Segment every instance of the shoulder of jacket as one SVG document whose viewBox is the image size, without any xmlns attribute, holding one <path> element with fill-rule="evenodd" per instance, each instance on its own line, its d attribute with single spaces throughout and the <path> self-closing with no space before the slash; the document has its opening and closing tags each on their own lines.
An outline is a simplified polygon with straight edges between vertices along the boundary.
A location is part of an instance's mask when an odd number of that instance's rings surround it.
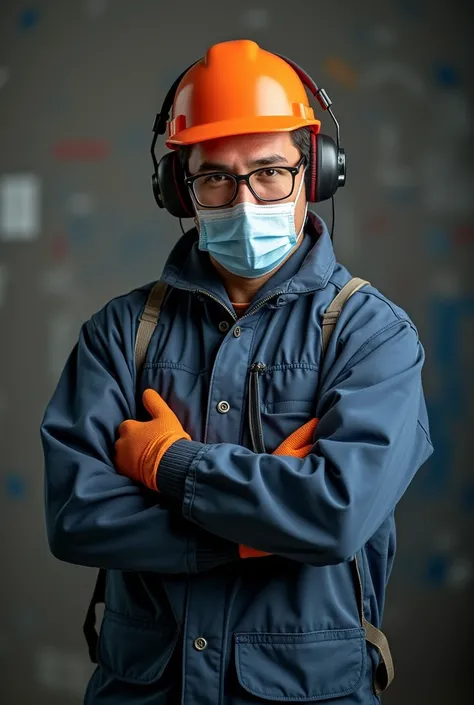
<svg viewBox="0 0 474 705">
<path fill-rule="evenodd" d="M 91 316 L 90 321 L 94 327 L 106 328 L 112 323 L 119 327 L 127 328 L 133 325 L 138 318 L 147 300 L 148 296 L 156 281 L 153 281 L 111 299 L 100 309 Z"/>
<path fill-rule="evenodd" d="M 369 313 L 389 325 L 398 321 L 407 323 L 415 329 L 415 325 L 406 311 L 388 298 L 378 289 L 369 282 L 369 283 L 354 293 L 346 305 L 348 310 L 352 315 L 357 316 L 358 311 L 362 315 Z M 338 264 L 328 282 L 326 289 L 327 293 L 328 305 L 345 285 L 353 276 L 346 268 Z M 364 275 L 356 275 L 363 279 Z"/>
</svg>

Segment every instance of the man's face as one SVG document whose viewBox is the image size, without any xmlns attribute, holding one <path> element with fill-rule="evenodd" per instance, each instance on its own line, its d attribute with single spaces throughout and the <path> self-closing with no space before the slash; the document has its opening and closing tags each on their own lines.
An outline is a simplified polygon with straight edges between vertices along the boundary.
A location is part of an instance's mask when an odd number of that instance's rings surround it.
<svg viewBox="0 0 474 705">
<path fill-rule="evenodd" d="M 229 137 L 206 141 L 193 146 L 189 160 L 188 169 L 190 175 L 219 171 L 240 175 L 261 167 L 296 166 L 301 158 L 301 154 L 293 142 L 290 133 L 262 133 Z M 306 195 L 303 187 L 296 205 L 295 214 L 295 220 L 296 232 L 299 232 L 303 224 L 306 206 Z M 240 183 L 235 199 L 228 207 L 244 201 L 258 204 L 262 203 L 251 192 L 244 183 Z M 304 165 L 296 176 L 293 193 L 281 202 L 294 201 L 301 181 L 304 177 Z"/>
</svg>

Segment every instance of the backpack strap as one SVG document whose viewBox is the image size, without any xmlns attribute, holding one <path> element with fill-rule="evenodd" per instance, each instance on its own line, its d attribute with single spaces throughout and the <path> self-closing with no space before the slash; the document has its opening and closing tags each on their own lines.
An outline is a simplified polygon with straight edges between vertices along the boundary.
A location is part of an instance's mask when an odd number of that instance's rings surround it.
<svg viewBox="0 0 474 705">
<path fill-rule="evenodd" d="M 363 608 L 363 588 L 357 556 L 355 556 L 352 562 L 354 574 L 354 579 L 358 600 L 358 608 L 362 626 L 365 631 L 365 635 L 366 641 L 376 648 L 379 653 L 380 659 L 375 671 L 374 678 L 374 692 L 378 696 L 387 689 L 393 680 L 395 674 L 393 661 L 388 641 L 384 633 L 372 624 L 364 617 Z"/>
<path fill-rule="evenodd" d="M 338 293 L 329 306 L 323 316 L 322 325 L 322 342 L 323 356 L 325 355 L 330 339 L 340 314 L 345 304 L 352 295 L 361 288 L 366 285 L 371 285 L 368 281 L 355 277 L 350 280 Z"/>
<path fill-rule="evenodd" d="M 144 308 L 140 316 L 140 320 L 137 332 L 134 351 L 135 357 L 136 377 L 140 373 L 146 357 L 147 349 L 159 319 L 161 308 L 167 288 L 163 282 L 158 281 L 151 290 Z M 96 627 L 96 605 L 105 603 L 106 577 L 107 570 L 101 568 L 98 572 L 92 595 L 83 626 L 83 631 L 88 648 L 90 658 L 93 663 L 97 663 L 98 633 Z"/>
<path fill-rule="evenodd" d="M 151 290 L 144 308 L 141 315 L 135 342 L 135 364 L 137 376 L 140 372 L 145 360 L 148 347 L 159 319 L 161 308 L 167 290 L 167 286 L 163 281 L 158 281 Z"/>
<path fill-rule="evenodd" d="M 355 556 L 352 563 L 360 620 L 366 636 L 366 641 L 378 650 L 380 658 L 374 677 L 374 691 L 377 696 L 388 688 L 394 677 L 394 667 L 389 645 L 386 637 L 383 632 L 366 620 L 363 605 L 363 587 L 357 557 Z M 330 340 L 340 314 L 345 304 L 353 294 L 364 286 L 371 284 L 367 281 L 356 277 L 351 279 L 339 292 L 329 306 L 323 316 L 322 325 L 322 343 L 323 357 L 326 352 Z"/>
</svg>

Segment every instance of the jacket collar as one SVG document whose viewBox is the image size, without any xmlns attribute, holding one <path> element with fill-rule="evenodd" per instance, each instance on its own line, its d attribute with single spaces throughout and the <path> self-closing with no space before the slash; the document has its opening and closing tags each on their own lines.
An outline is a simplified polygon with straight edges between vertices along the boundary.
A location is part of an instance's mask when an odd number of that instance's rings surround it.
<svg viewBox="0 0 474 705">
<path fill-rule="evenodd" d="M 335 267 L 335 256 L 329 233 L 323 220 L 317 215 L 309 211 L 304 230 L 305 240 L 295 253 L 268 281 L 258 293 L 252 304 L 256 303 L 263 297 L 267 298 L 279 294 L 278 300 L 281 305 L 297 295 L 314 291 L 325 287 Z M 221 301 L 230 308 L 230 301 L 223 285 L 207 254 L 198 248 L 198 231 L 194 228 L 181 237 L 170 254 L 163 271 L 162 280 L 173 287 L 207 294 Z"/>
</svg>

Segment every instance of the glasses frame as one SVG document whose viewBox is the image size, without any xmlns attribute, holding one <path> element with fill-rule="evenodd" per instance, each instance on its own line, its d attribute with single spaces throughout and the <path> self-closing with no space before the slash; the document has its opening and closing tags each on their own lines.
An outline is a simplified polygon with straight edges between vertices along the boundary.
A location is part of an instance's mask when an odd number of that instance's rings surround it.
<svg viewBox="0 0 474 705">
<path fill-rule="evenodd" d="M 259 167 L 244 175 L 239 175 L 228 172 L 216 171 L 203 173 L 185 177 L 184 182 L 187 187 L 191 190 L 194 198 L 200 207 L 209 209 L 226 207 L 232 203 L 236 198 L 240 182 L 245 182 L 248 189 L 256 199 L 265 203 L 269 203 L 278 202 L 290 197 L 294 191 L 296 177 L 306 160 L 304 154 L 296 166 L 274 166 Z M 287 170 L 292 176 L 292 187 L 288 195 L 280 198 L 272 199 L 262 199 L 253 189 L 250 183 L 250 178 L 256 173 L 270 170 L 271 169 Z M 212 205 L 205 205 L 200 202 L 196 194 L 194 184 L 199 178 L 206 176 L 230 176 L 234 181 L 235 186 L 233 196 L 226 202 L 218 206 Z"/>
</svg>

